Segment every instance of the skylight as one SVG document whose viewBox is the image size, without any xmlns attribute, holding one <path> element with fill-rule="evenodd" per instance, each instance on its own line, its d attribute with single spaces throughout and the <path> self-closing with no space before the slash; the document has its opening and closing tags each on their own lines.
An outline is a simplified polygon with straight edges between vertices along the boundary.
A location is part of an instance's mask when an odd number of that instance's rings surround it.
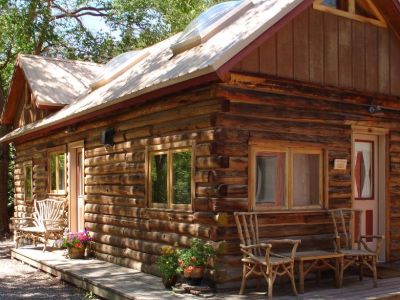
<svg viewBox="0 0 400 300">
<path fill-rule="evenodd" d="M 178 54 L 192 48 L 205 42 L 235 18 L 236 18 L 247 9 L 253 5 L 253 2 L 249 0 L 241 0 L 237 1 L 227 1 L 213 6 L 201 14 L 190 23 L 182 33 L 175 44 L 170 47 L 174 55 Z"/>
<path fill-rule="evenodd" d="M 124 73 L 133 66 L 138 63 L 147 56 L 149 55 L 149 52 L 145 50 L 140 50 L 136 51 L 132 51 L 121 54 L 110 60 L 105 66 L 102 72 L 89 86 L 94 90 L 100 87 L 113 80 Z"/>
</svg>

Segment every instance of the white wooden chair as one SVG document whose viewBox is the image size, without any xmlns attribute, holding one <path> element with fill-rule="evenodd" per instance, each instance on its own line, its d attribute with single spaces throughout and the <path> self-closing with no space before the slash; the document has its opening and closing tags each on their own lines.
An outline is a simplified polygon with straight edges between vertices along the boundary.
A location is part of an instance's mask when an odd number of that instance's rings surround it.
<svg viewBox="0 0 400 300">
<path fill-rule="evenodd" d="M 21 238 L 31 239 L 36 247 L 37 241 L 40 237 L 44 239 L 44 244 L 43 253 L 46 249 L 47 243 L 49 239 L 60 239 L 62 236 L 66 227 L 65 210 L 65 201 L 51 199 L 38 200 L 34 199 L 34 210 L 32 217 L 16 218 L 18 217 L 11 218 L 15 225 L 15 237 L 16 247 L 17 249 Z"/>
<path fill-rule="evenodd" d="M 356 223 L 355 213 L 361 214 L 363 211 L 351 209 L 334 209 L 330 211 L 334 227 L 335 234 L 334 245 L 336 251 L 344 254 L 344 265 L 341 271 L 341 276 L 343 279 L 343 273 L 348 267 L 353 266 L 358 267 L 360 280 L 363 280 L 363 267 L 367 267 L 373 273 L 373 283 L 374 287 L 377 287 L 377 269 L 376 264 L 384 237 L 384 236 L 371 235 L 363 236 L 359 234 L 353 238 L 353 230 L 357 228 L 356 232 L 360 233 L 360 220 L 361 216 L 357 217 L 358 222 Z M 370 249 L 366 242 L 367 239 L 376 239 L 377 241 L 375 249 Z M 357 247 L 353 247 L 354 243 L 356 243 Z"/>
<path fill-rule="evenodd" d="M 263 243 L 260 242 L 258 224 L 258 217 L 256 212 L 235 212 L 234 215 L 241 244 L 240 245 L 243 256 L 241 260 L 243 264 L 243 270 L 242 281 L 240 290 L 240 294 L 244 293 L 247 279 L 251 276 L 260 276 L 264 277 L 268 285 L 268 298 L 272 299 L 273 286 L 276 276 L 288 275 L 291 281 L 293 293 L 297 296 L 294 274 L 294 261 L 297 248 L 301 240 L 291 240 L 287 239 L 279 240 L 267 240 Z M 272 249 L 276 245 L 287 245 L 292 249 L 289 255 L 279 253 L 275 253 Z"/>
</svg>

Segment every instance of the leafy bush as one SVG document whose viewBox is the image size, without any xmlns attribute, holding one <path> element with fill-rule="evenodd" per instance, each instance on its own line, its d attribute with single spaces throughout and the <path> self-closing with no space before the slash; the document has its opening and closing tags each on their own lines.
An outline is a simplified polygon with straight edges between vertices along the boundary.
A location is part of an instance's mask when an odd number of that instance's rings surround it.
<svg viewBox="0 0 400 300">
<path fill-rule="evenodd" d="M 168 279 L 169 279 L 176 275 L 178 266 L 178 255 L 177 250 L 169 246 L 163 246 L 162 249 L 162 256 L 160 256 L 157 262 L 158 268 L 163 278 Z"/>
<path fill-rule="evenodd" d="M 201 266 L 211 266 L 211 260 L 216 256 L 217 252 L 210 244 L 206 243 L 200 239 L 193 239 L 190 248 L 178 250 L 179 257 L 178 261 L 179 265 L 178 271 L 181 272 L 190 267 Z"/>
</svg>

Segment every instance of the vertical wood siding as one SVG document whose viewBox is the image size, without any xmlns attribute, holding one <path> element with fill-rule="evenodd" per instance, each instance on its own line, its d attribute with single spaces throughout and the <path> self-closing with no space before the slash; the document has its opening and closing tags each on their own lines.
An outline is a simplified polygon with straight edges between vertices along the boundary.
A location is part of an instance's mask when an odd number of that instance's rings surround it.
<svg viewBox="0 0 400 300">
<path fill-rule="evenodd" d="M 381 28 L 368 24 L 322 12 L 310 8 L 297 17 L 235 67 L 235 70 L 240 71 L 273 75 L 285 78 L 318 83 L 326 85 L 349 88 L 362 91 L 375 92 L 394 95 L 400 95 L 400 41 L 387 29 Z"/>
</svg>

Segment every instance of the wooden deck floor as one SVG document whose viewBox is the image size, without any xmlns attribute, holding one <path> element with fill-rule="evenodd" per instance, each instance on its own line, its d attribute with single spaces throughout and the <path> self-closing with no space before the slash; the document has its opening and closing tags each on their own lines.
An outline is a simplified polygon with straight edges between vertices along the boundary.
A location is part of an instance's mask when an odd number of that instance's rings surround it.
<svg viewBox="0 0 400 300">
<path fill-rule="evenodd" d="M 160 278 L 131 269 L 94 259 L 76 260 L 65 259 L 61 250 L 54 250 L 43 253 L 40 248 L 24 247 L 12 250 L 12 257 L 22 261 L 44 271 L 52 274 L 107 299 L 134 299 L 138 300 L 179 299 L 201 299 L 193 296 L 174 295 L 163 288 Z M 290 286 L 282 285 L 277 285 L 274 290 L 275 299 L 281 300 L 304 299 L 316 300 L 321 299 L 349 300 L 354 299 L 400 299 L 400 277 L 378 280 L 378 288 L 373 288 L 371 278 L 367 277 L 360 282 L 357 276 L 345 276 L 344 285 L 341 289 L 334 288 L 333 281 L 323 281 L 317 286 L 313 279 L 305 282 L 305 293 L 296 297 L 292 295 Z M 265 293 L 249 293 L 242 296 L 237 295 L 237 291 L 218 293 L 213 299 L 241 300 L 250 299 L 267 299 Z"/>
</svg>

